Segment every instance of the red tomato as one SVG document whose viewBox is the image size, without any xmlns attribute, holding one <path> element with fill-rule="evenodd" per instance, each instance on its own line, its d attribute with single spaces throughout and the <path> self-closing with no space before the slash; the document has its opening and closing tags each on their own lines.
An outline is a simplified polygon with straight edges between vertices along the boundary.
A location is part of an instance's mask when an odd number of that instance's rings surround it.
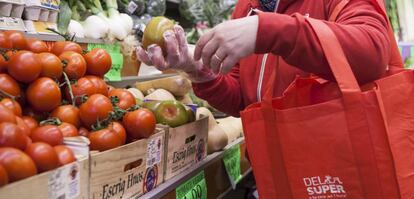
<svg viewBox="0 0 414 199">
<path fill-rule="evenodd" d="M 24 83 L 29 83 L 33 81 L 37 78 L 38 78 L 42 70 L 42 66 L 41 65 L 37 59 L 34 53 L 27 51 L 20 51 L 10 58 L 8 69 L 8 73 L 15 79 Z"/>
<path fill-rule="evenodd" d="M 14 112 L 13 113 L 17 116 L 22 116 L 22 109 L 19 103 L 14 100 L 13 100 L 9 98 L 3 98 L 0 102 L 2 104 L 10 110 Z"/>
<path fill-rule="evenodd" d="M 73 151 L 69 148 L 63 145 L 57 145 L 59 146 L 55 146 L 54 149 L 56 152 L 58 156 L 60 166 L 61 165 L 65 165 L 70 163 L 76 161 L 75 155 L 74 155 Z"/>
<path fill-rule="evenodd" d="M 147 138 L 151 136 L 154 133 L 156 124 L 156 119 L 154 115 L 150 110 L 145 108 L 141 108 L 141 109 L 126 113 L 124 117 L 122 122 L 127 132 L 128 137 L 132 139 L 136 139 Z"/>
<path fill-rule="evenodd" d="M 2 104 L 0 102 L 0 122 L 5 122 L 16 123 L 15 115 L 12 111 Z"/>
<path fill-rule="evenodd" d="M 108 129 L 112 129 L 118 136 L 121 140 L 121 143 L 122 145 L 126 143 L 126 138 L 127 136 L 125 128 L 123 127 L 121 123 L 117 122 L 113 122 L 109 124 Z"/>
<path fill-rule="evenodd" d="M 80 125 L 79 110 L 76 106 L 70 105 L 63 105 L 58 107 L 51 113 L 51 117 L 57 118 L 63 122 L 67 122 L 77 127 L 81 126 Z"/>
<path fill-rule="evenodd" d="M 0 148 L 0 164 L 6 169 L 8 176 L 10 182 L 12 182 L 20 180 L 37 174 L 37 169 L 34 162 L 33 161 L 30 157 L 23 152 L 17 149 L 9 147 L 4 147 Z"/>
<path fill-rule="evenodd" d="M 4 55 L 0 55 L 0 73 L 4 73 L 7 72 L 8 64 L 7 66 L 8 62 L 5 57 Z"/>
<path fill-rule="evenodd" d="M 88 137 L 89 133 L 89 132 L 86 128 L 82 127 L 80 128 L 79 128 L 78 132 L 80 136 Z"/>
<path fill-rule="evenodd" d="M 3 92 L 5 92 L 10 95 L 15 97 L 20 96 L 21 92 L 21 90 L 18 83 L 9 75 L 7 74 L 0 74 L 0 90 Z"/>
<path fill-rule="evenodd" d="M 17 148 L 23 150 L 27 147 L 27 143 L 26 136 L 20 129 L 16 124 L 11 123 L 7 122 L 4 122 L 0 124 L 0 147 L 12 147 Z"/>
<path fill-rule="evenodd" d="M 107 73 L 110 69 L 112 65 L 112 61 L 110 56 L 108 52 L 106 50 L 98 48 L 93 49 L 84 55 L 87 65 L 87 73 L 91 75 L 101 76 L 101 77 Z"/>
<path fill-rule="evenodd" d="M 0 187 L 4 186 L 4 185 L 8 184 L 9 180 L 7 172 L 5 168 L 0 164 Z"/>
<path fill-rule="evenodd" d="M 37 121 L 33 118 L 29 116 L 23 116 L 22 118 L 25 123 L 29 129 L 31 133 L 32 132 L 39 126 L 37 125 L 39 125 Z"/>
<path fill-rule="evenodd" d="M 31 134 L 31 129 L 29 128 L 21 117 L 15 116 L 16 120 L 16 123 L 18 127 L 21 131 L 23 133 L 27 136 L 30 136 Z"/>
<path fill-rule="evenodd" d="M 59 57 L 62 61 L 64 64 L 64 71 L 70 79 L 78 79 L 84 76 L 86 72 L 86 63 L 84 59 L 81 54 L 71 51 L 67 51 L 62 53 Z"/>
<path fill-rule="evenodd" d="M 27 98 L 28 101 L 33 108 L 38 111 L 51 111 L 61 104 L 61 92 L 59 86 L 56 82 L 51 79 L 47 77 L 41 77 L 29 85 L 29 86 L 26 92 Z"/>
<path fill-rule="evenodd" d="M 97 93 L 97 91 L 95 87 L 93 82 L 90 79 L 83 77 L 79 79 L 78 80 L 75 84 L 73 84 L 71 85 L 72 91 L 73 94 L 76 99 L 76 104 L 81 104 L 81 97 L 85 96 L 89 96 L 88 97 L 96 93 Z M 66 98 L 71 104 L 72 102 L 72 100 L 70 98 L 69 90 L 67 86 L 65 94 L 66 96 Z"/>
<path fill-rule="evenodd" d="M 47 52 L 49 51 L 48 47 L 46 43 L 38 39 L 34 38 L 28 38 L 26 39 L 27 43 L 28 49 L 29 50 L 35 53 L 40 53 Z"/>
<path fill-rule="evenodd" d="M 49 144 L 53 146 L 60 145 L 63 143 L 63 135 L 59 128 L 57 126 L 51 125 L 45 125 L 37 128 L 32 132 L 31 137 L 33 142 L 44 142 Z"/>
<path fill-rule="evenodd" d="M 46 143 L 40 142 L 35 142 L 28 146 L 26 150 L 25 149 L 26 154 L 30 156 L 35 163 L 37 168 L 39 172 L 42 172 L 51 170 L 55 169 L 59 167 L 59 161 L 58 156 L 56 152 L 53 147 Z"/>
<path fill-rule="evenodd" d="M 42 67 L 42 70 L 40 76 L 43 77 L 49 77 L 53 79 L 60 79 L 62 75 L 63 71 L 63 66 L 61 60 L 55 55 L 54 54 L 45 52 L 46 53 L 41 53 L 37 55 L 38 60 L 40 63 Z"/>
<path fill-rule="evenodd" d="M 90 149 L 93 150 L 103 151 L 115 148 L 122 145 L 122 142 L 120 138 L 114 130 L 106 128 L 93 132 L 92 131 L 89 135 L 90 145 Z"/>
<path fill-rule="evenodd" d="M 62 133 L 63 137 L 72 137 L 79 136 L 79 134 L 77 128 L 72 124 L 64 122 L 62 122 L 58 127 Z"/>
<path fill-rule="evenodd" d="M 84 77 L 88 79 L 94 84 L 96 91 L 96 93 L 101 94 L 107 96 L 108 96 L 108 86 L 105 81 L 101 78 L 96 76 L 90 75 Z"/>
<path fill-rule="evenodd" d="M 4 31 L 5 34 L 11 42 L 12 43 L 12 47 L 13 49 L 24 50 L 28 49 L 27 41 L 23 33 L 23 32 L 11 30 L 6 30 L 8 31 Z"/>
<path fill-rule="evenodd" d="M 12 42 L 4 32 L 0 32 L 0 48 L 5 49 L 12 49 L 13 45 Z"/>
<path fill-rule="evenodd" d="M 109 97 L 118 97 L 119 101 L 117 104 L 118 107 L 125 110 L 131 107 L 132 106 L 136 105 L 136 100 L 134 96 L 128 90 L 124 89 L 111 89 L 113 90 L 109 91 Z"/>
<path fill-rule="evenodd" d="M 99 94 L 95 94 L 91 96 L 90 96 L 87 101 L 80 106 L 80 118 L 85 127 L 89 128 L 99 120 L 101 121 L 107 118 L 112 110 L 113 108 L 110 99 L 103 95 Z"/>
<path fill-rule="evenodd" d="M 26 136 L 26 140 L 27 146 L 28 146 L 33 143 L 30 137 L 28 136 Z"/>
<path fill-rule="evenodd" d="M 34 108 L 29 107 L 25 107 L 23 111 L 23 115 L 29 116 L 33 118 L 37 121 L 42 121 L 48 118 L 49 116 L 47 112 L 41 112 L 34 110 L 32 109 Z"/>
<path fill-rule="evenodd" d="M 58 41 L 54 43 L 52 48 L 51 51 L 54 54 L 58 56 L 59 56 L 64 52 L 69 51 L 73 51 L 78 53 L 81 54 L 83 50 L 82 49 L 80 45 L 76 43 L 68 41 Z"/>
</svg>

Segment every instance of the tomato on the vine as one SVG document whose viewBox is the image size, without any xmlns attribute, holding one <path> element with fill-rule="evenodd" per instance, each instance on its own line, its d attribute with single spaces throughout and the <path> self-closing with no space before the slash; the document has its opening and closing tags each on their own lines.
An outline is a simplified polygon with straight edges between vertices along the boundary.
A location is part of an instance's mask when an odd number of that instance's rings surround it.
<svg viewBox="0 0 414 199">
<path fill-rule="evenodd" d="M 4 55 L 0 54 L 0 73 L 2 73 L 7 72 L 8 64 L 7 66 L 8 62 L 5 57 Z"/>
<path fill-rule="evenodd" d="M 78 44 L 73 42 L 67 41 L 58 41 L 54 43 L 52 47 L 51 52 L 56 55 L 59 56 L 64 52 L 69 51 L 73 51 L 78 53 L 81 54 L 83 50 L 82 51 L 82 47 Z"/>
<path fill-rule="evenodd" d="M 154 133 L 156 125 L 156 119 L 154 115 L 150 110 L 145 108 L 142 108 L 137 110 L 126 113 L 122 121 L 123 125 L 125 128 L 127 132 L 128 137 L 131 139 L 137 139 L 148 138 Z"/>
<path fill-rule="evenodd" d="M 39 126 L 38 122 L 33 118 L 29 116 L 23 116 L 22 118 L 24 122 L 29 129 L 30 130 L 30 134 Z"/>
<path fill-rule="evenodd" d="M 58 146 L 54 146 L 54 150 L 55 150 L 58 156 L 60 166 L 61 165 L 65 165 L 70 163 L 76 161 L 75 155 L 74 155 L 73 151 L 69 148 L 63 145 L 56 145 Z"/>
<path fill-rule="evenodd" d="M 12 49 L 13 45 L 12 42 L 4 32 L 0 32 L 0 48 L 7 49 Z"/>
<path fill-rule="evenodd" d="M 4 122 L 0 124 L 0 147 L 12 147 L 17 148 L 23 150 L 27 147 L 27 143 L 26 136 L 16 124 L 7 122 Z"/>
<path fill-rule="evenodd" d="M 108 125 L 108 128 L 113 130 L 118 136 L 121 140 L 121 143 L 122 145 L 126 143 L 126 140 L 127 136 L 125 128 L 123 127 L 121 123 L 117 122 L 113 122 Z"/>
<path fill-rule="evenodd" d="M 30 136 L 31 134 L 31 129 L 29 127 L 21 117 L 17 116 L 15 116 L 16 122 L 16 123 L 18 127 L 21 131 L 23 133 L 27 136 Z"/>
<path fill-rule="evenodd" d="M 57 118 L 63 122 L 66 122 L 78 127 L 80 126 L 79 109 L 76 106 L 70 105 L 62 105 L 53 110 L 50 117 Z"/>
<path fill-rule="evenodd" d="M 79 79 L 75 82 L 75 83 L 71 85 L 73 95 L 75 99 L 76 104 L 81 104 L 81 97 L 86 96 L 88 97 L 96 93 L 97 93 L 97 91 L 94 84 L 90 79 L 83 77 Z M 65 91 L 65 95 L 67 100 L 71 103 L 72 103 L 68 87 L 67 87 Z"/>
<path fill-rule="evenodd" d="M 22 109 L 19 103 L 12 99 L 8 98 L 3 98 L 0 102 L 2 104 L 10 110 L 17 116 L 22 116 Z"/>
<path fill-rule="evenodd" d="M 134 96 L 128 90 L 124 89 L 113 89 L 109 92 L 108 96 L 111 97 L 116 97 L 120 100 L 119 101 L 117 104 L 118 107 L 125 110 L 131 107 L 132 106 L 136 105 L 136 100 Z"/>
<path fill-rule="evenodd" d="M 113 109 L 113 107 L 109 98 L 101 94 L 94 94 L 87 99 L 87 101 L 80 106 L 80 118 L 85 127 L 89 128 L 98 121 L 101 121 L 105 119 L 109 116 L 109 114 Z"/>
<path fill-rule="evenodd" d="M 58 127 L 62 133 L 63 137 L 72 137 L 79 136 L 79 134 L 77 128 L 72 124 L 66 122 L 62 122 Z"/>
<path fill-rule="evenodd" d="M 0 187 L 4 186 L 4 185 L 8 184 L 9 180 L 7 172 L 5 168 L 0 164 Z"/>
<path fill-rule="evenodd" d="M 48 118 L 49 116 L 47 112 L 42 112 L 34 110 L 32 107 L 26 106 L 23 111 L 23 115 L 31 117 L 37 121 L 42 121 Z"/>
<path fill-rule="evenodd" d="M 112 60 L 109 54 L 106 50 L 98 48 L 94 48 L 89 52 L 84 55 L 87 65 L 87 73 L 91 75 L 101 76 L 101 77 L 107 73 L 110 69 L 112 65 Z"/>
<path fill-rule="evenodd" d="M 31 144 L 25 150 L 26 154 L 30 156 L 35 163 L 37 168 L 39 172 L 42 172 L 52 170 L 58 167 L 59 167 L 59 161 L 58 156 L 56 152 L 52 146 L 46 143 L 40 142 L 36 142 Z"/>
<path fill-rule="evenodd" d="M 101 94 L 107 96 L 108 96 L 108 86 L 105 81 L 101 78 L 97 76 L 89 75 L 83 77 L 86 78 L 90 80 L 93 83 L 96 90 L 96 93 Z"/>
<path fill-rule="evenodd" d="M 41 73 L 40 76 L 43 77 L 49 77 L 53 79 L 60 79 L 62 75 L 63 71 L 63 66 L 61 60 L 55 55 L 51 53 L 45 52 L 43 53 L 37 54 L 38 61 L 39 61 L 42 67 Z"/>
<path fill-rule="evenodd" d="M 71 51 L 67 51 L 62 53 L 59 57 L 62 61 L 64 65 L 63 68 L 64 71 L 70 79 L 78 79 L 84 76 L 86 72 L 86 63 L 82 55 L 76 52 Z"/>
<path fill-rule="evenodd" d="M 19 51 L 14 55 L 10 58 L 8 66 L 8 73 L 15 79 L 21 82 L 25 83 L 29 83 L 33 81 L 37 78 L 38 78 L 40 74 L 42 69 L 41 65 L 37 59 L 35 54 L 31 52 L 27 51 Z"/>
<path fill-rule="evenodd" d="M 28 47 L 26 38 L 23 33 L 23 32 L 11 30 L 6 30 L 8 31 L 4 31 L 4 32 L 7 37 L 11 42 L 12 43 L 12 47 L 13 49 L 22 50 L 26 50 Z"/>
<path fill-rule="evenodd" d="M 0 74 L 0 95 L 2 91 L 3 92 L 7 93 L 7 94 L 15 97 L 20 96 L 21 92 L 19 85 L 16 80 L 13 79 L 10 75 L 6 74 Z"/>
<path fill-rule="evenodd" d="M 0 164 L 6 169 L 8 176 L 10 182 L 12 182 L 20 180 L 37 174 L 37 169 L 34 162 L 33 161 L 28 155 L 21 151 L 17 149 L 9 147 L 1 147 L 0 150 Z"/>
<path fill-rule="evenodd" d="M 31 138 L 33 142 L 45 142 L 53 146 L 59 145 L 63 144 L 63 135 L 59 128 L 57 126 L 53 125 L 46 125 L 36 128 L 31 134 Z"/>
<path fill-rule="evenodd" d="M 49 51 L 48 47 L 46 43 L 38 39 L 34 38 L 27 38 L 27 44 L 28 50 L 29 50 L 35 53 L 40 53 L 47 52 Z"/>
<path fill-rule="evenodd" d="M 92 132 L 89 135 L 90 145 L 90 149 L 93 150 L 103 151 L 115 148 L 122 145 L 122 143 L 121 139 L 113 129 L 107 128 L 105 128 L 100 130 Z"/>
<path fill-rule="evenodd" d="M 5 122 L 16 123 L 15 114 L 8 108 L 2 104 L 0 102 L 0 123 L 3 122 Z"/>
<path fill-rule="evenodd" d="M 47 77 L 41 77 L 30 84 L 26 92 L 27 98 L 27 99 L 30 104 L 35 110 L 42 111 L 51 111 L 55 108 L 60 105 L 61 101 L 61 92 L 59 86 L 56 82 L 51 79 Z"/>
<path fill-rule="evenodd" d="M 88 129 L 84 128 L 85 127 L 80 127 L 78 131 L 79 135 L 81 136 L 88 137 L 89 133 Z"/>
</svg>

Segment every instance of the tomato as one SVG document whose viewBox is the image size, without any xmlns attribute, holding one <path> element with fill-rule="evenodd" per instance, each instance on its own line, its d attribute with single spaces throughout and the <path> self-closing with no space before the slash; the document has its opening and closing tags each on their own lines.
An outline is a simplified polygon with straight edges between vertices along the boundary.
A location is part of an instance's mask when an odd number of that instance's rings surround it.
<svg viewBox="0 0 414 199">
<path fill-rule="evenodd" d="M 131 107 L 132 106 L 136 105 L 136 100 L 134 96 L 128 90 L 124 89 L 114 89 L 110 91 L 109 92 L 109 97 L 118 97 L 119 101 L 117 104 L 118 107 L 125 110 Z"/>
<path fill-rule="evenodd" d="M 27 146 L 28 146 L 33 143 L 30 137 L 28 136 L 26 136 L 26 140 Z"/>
<path fill-rule="evenodd" d="M 141 108 L 141 109 L 126 113 L 124 117 L 122 122 L 127 132 L 128 137 L 132 139 L 136 139 L 147 138 L 153 134 L 155 129 L 156 124 L 156 120 L 154 115 L 150 110 L 145 108 Z"/>
<path fill-rule="evenodd" d="M 10 95 L 15 97 L 20 96 L 21 92 L 21 90 L 18 83 L 9 75 L 7 74 L 0 74 L 0 90 L 3 92 L 5 92 Z"/>
<path fill-rule="evenodd" d="M 152 44 L 156 44 L 161 47 L 164 53 L 166 52 L 165 49 L 163 33 L 167 30 L 173 30 L 174 24 L 174 22 L 165 17 L 161 16 L 159 17 L 153 17 L 146 27 L 143 35 L 142 42 L 143 46 L 145 49 Z"/>
<path fill-rule="evenodd" d="M 65 165 L 70 163 L 76 161 L 75 155 L 74 155 L 73 151 L 69 148 L 63 145 L 57 145 L 59 146 L 55 146 L 54 149 L 56 152 L 58 156 L 60 166 L 61 165 Z"/>
<path fill-rule="evenodd" d="M 79 127 L 80 125 L 79 110 L 76 106 L 70 105 L 63 105 L 58 107 L 51 113 L 51 117 L 57 118 L 63 122 L 66 122 L 71 124 L 75 126 L 75 127 Z"/>
<path fill-rule="evenodd" d="M 4 122 L 0 124 L 0 146 L 3 147 L 12 147 L 17 148 L 23 150 L 27 147 L 27 143 L 26 136 L 20 129 L 16 124 L 11 123 L 7 122 Z"/>
<path fill-rule="evenodd" d="M 16 123 L 15 114 L 9 109 L 7 107 L 0 103 L 0 122 L 5 122 Z"/>
<path fill-rule="evenodd" d="M 37 128 L 32 132 L 31 137 L 32 141 L 35 142 L 44 142 L 49 144 L 53 146 L 60 145 L 63 143 L 63 135 L 59 128 L 57 126 L 51 125 L 45 125 Z"/>
<path fill-rule="evenodd" d="M 71 85 L 72 91 L 73 94 L 76 99 L 76 104 L 81 104 L 81 97 L 86 96 L 90 96 L 96 93 L 97 93 L 97 91 L 94 84 L 90 79 L 83 77 L 79 79 L 78 80 L 75 84 L 73 84 Z M 65 93 L 66 97 L 66 98 L 71 104 L 72 102 L 72 100 L 70 98 L 69 90 L 67 86 Z"/>
<path fill-rule="evenodd" d="M 112 61 L 110 56 L 108 52 L 106 50 L 98 48 L 94 48 L 89 52 L 84 55 L 85 60 L 87 64 L 87 73 L 91 75 L 102 76 L 106 74 L 110 69 L 112 65 Z"/>
<path fill-rule="evenodd" d="M 126 143 L 126 138 L 127 136 L 125 128 L 123 127 L 121 123 L 117 122 L 113 122 L 109 124 L 108 128 L 113 130 L 119 137 L 121 139 L 121 143 L 122 145 Z"/>
<path fill-rule="evenodd" d="M 80 106 L 80 118 L 85 127 L 89 128 L 99 120 L 101 121 L 107 118 L 112 110 L 113 108 L 110 99 L 103 95 L 99 94 L 95 94 L 91 96 L 90 96 L 87 101 Z"/>
<path fill-rule="evenodd" d="M 20 51 L 10 58 L 8 69 L 8 73 L 15 79 L 24 83 L 29 83 L 35 80 L 40 74 L 42 70 L 42 66 L 41 65 L 37 59 L 34 53 L 27 51 Z"/>
<path fill-rule="evenodd" d="M 29 129 L 30 131 L 30 133 L 34 131 L 38 126 L 39 125 L 37 121 L 33 118 L 29 116 L 23 116 L 22 118 L 25 123 Z"/>
<path fill-rule="evenodd" d="M 4 186 L 4 185 L 8 184 L 9 180 L 7 172 L 5 168 L 0 164 L 0 187 Z"/>
<path fill-rule="evenodd" d="M 20 180 L 37 174 L 37 169 L 34 162 L 28 155 L 21 151 L 17 149 L 9 147 L 3 147 L 1 148 L 0 149 L 0 164 L 6 169 L 8 176 L 10 182 L 12 182 Z"/>
<path fill-rule="evenodd" d="M 26 92 L 27 98 L 28 101 L 33 108 L 38 111 L 51 111 L 61 104 L 61 92 L 58 84 L 50 78 L 46 77 L 41 77 L 30 84 Z"/>
<path fill-rule="evenodd" d="M 63 66 L 61 60 L 55 55 L 54 54 L 45 52 L 46 53 L 43 53 L 37 54 L 38 61 L 39 61 L 42 67 L 42 70 L 40 76 L 43 77 L 49 77 L 53 79 L 60 79 L 62 75 L 63 71 Z"/>
<path fill-rule="evenodd" d="M 13 113 L 17 116 L 22 116 L 22 109 L 19 103 L 14 100 L 13 100 L 9 98 L 3 98 L 0 102 L 2 104 L 10 110 L 14 112 Z"/>
<path fill-rule="evenodd" d="M 101 78 L 96 76 L 90 75 L 84 77 L 88 79 L 94 84 L 96 91 L 96 93 L 101 94 L 107 96 L 108 96 L 108 86 L 105 81 Z"/>
<path fill-rule="evenodd" d="M 59 57 L 62 61 L 64 64 L 64 71 L 70 79 L 78 79 L 84 76 L 86 72 L 86 63 L 84 59 L 81 54 L 71 51 L 66 51 L 68 52 L 63 52 Z"/>
<path fill-rule="evenodd" d="M 4 73 L 7 72 L 8 64 L 7 66 L 8 62 L 5 57 L 5 56 L 0 54 L 0 73 Z"/>
<path fill-rule="evenodd" d="M 4 32 L 5 34 L 12 43 L 12 47 L 13 49 L 24 50 L 28 49 L 27 41 L 23 33 L 23 32 L 11 30 L 8 30 Z"/>
<path fill-rule="evenodd" d="M 29 107 L 25 107 L 23 111 L 23 115 L 32 117 L 34 119 L 37 121 L 42 121 L 48 118 L 48 116 L 49 116 L 47 112 L 41 112 L 34 110 L 32 109 L 34 108 Z"/>
<path fill-rule="evenodd" d="M 72 124 L 64 122 L 62 122 L 58 127 L 62 133 L 63 137 L 72 137 L 79 136 L 79 134 L 77 128 Z"/>
<path fill-rule="evenodd" d="M 31 134 L 31 130 L 24 121 L 21 117 L 15 116 L 16 120 L 16 124 L 22 133 L 24 133 L 26 136 L 30 136 Z"/>
<path fill-rule="evenodd" d="M 29 50 L 35 53 L 40 53 L 47 52 L 49 51 L 48 47 L 46 43 L 38 39 L 34 38 L 28 38 L 26 39 L 27 43 L 28 50 Z"/>
<path fill-rule="evenodd" d="M 81 54 L 83 50 L 82 49 L 80 45 L 76 43 L 68 41 L 58 41 L 54 43 L 52 48 L 51 51 L 54 54 L 58 56 L 59 56 L 64 52 L 69 51 L 73 51 L 78 53 Z"/>
<path fill-rule="evenodd" d="M 120 138 L 113 129 L 106 128 L 93 132 L 91 132 L 88 137 L 90 141 L 90 149 L 93 150 L 103 151 L 115 148 L 122 145 L 122 142 Z"/>
<path fill-rule="evenodd" d="M 56 152 L 53 147 L 46 143 L 40 142 L 35 142 L 28 146 L 26 150 L 25 149 L 26 154 L 30 156 L 35 163 L 37 168 L 39 172 L 42 172 L 52 170 L 58 167 L 59 167 L 59 161 L 58 156 Z"/>
<path fill-rule="evenodd" d="M 5 49 L 12 49 L 13 45 L 12 42 L 4 32 L 0 32 L 0 48 Z"/>
<path fill-rule="evenodd" d="M 89 132 L 86 128 L 82 127 L 80 128 L 79 128 L 78 132 L 80 136 L 88 137 L 89 133 Z"/>
</svg>

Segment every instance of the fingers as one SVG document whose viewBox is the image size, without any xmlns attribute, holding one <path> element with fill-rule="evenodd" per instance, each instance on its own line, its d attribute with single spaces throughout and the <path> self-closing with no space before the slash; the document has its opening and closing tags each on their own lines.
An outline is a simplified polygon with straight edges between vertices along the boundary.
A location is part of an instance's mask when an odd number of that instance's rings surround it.
<svg viewBox="0 0 414 199">
<path fill-rule="evenodd" d="M 164 33 L 164 39 L 166 47 L 167 55 L 167 64 L 165 65 L 172 66 L 176 66 L 179 62 L 180 55 L 178 43 L 177 39 L 174 32 L 169 30 L 165 32 Z"/>
<path fill-rule="evenodd" d="M 147 65 L 152 65 L 152 63 L 146 51 L 140 46 L 138 48 L 137 46 L 136 54 L 139 60 Z"/>
<path fill-rule="evenodd" d="M 213 30 L 211 31 L 210 31 L 205 34 L 197 41 L 194 54 L 194 60 L 198 61 L 201 58 L 203 50 L 205 46 L 210 40 L 214 35 L 214 30 Z"/>
<path fill-rule="evenodd" d="M 208 66 L 212 69 L 215 74 L 216 72 L 216 74 L 220 72 L 220 70 L 223 60 L 225 60 L 226 56 L 224 50 L 223 52 L 223 48 L 219 48 L 218 50 L 214 52 L 214 53 L 211 57 L 210 65 L 205 64 Z"/>
<path fill-rule="evenodd" d="M 203 64 L 208 65 L 206 66 L 211 66 L 211 63 L 210 63 L 212 59 L 220 59 L 221 62 L 223 57 L 217 57 L 218 55 L 213 57 L 213 56 L 217 50 L 218 50 L 219 46 L 218 42 L 216 40 L 212 39 L 205 45 L 202 51 L 202 58 Z"/>
<path fill-rule="evenodd" d="M 167 69 L 166 62 L 165 64 L 165 59 L 164 59 L 162 50 L 158 45 L 154 44 L 153 44 L 148 47 L 148 55 L 151 61 L 152 61 L 152 65 L 156 67 L 156 68 L 160 70 L 164 70 Z"/>
<path fill-rule="evenodd" d="M 221 68 L 221 72 L 222 74 L 226 74 L 230 72 L 233 67 L 238 61 L 237 57 L 229 56 L 228 56 L 223 60 Z"/>
<path fill-rule="evenodd" d="M 182 27 L 178 25 L 175 25 L 174 28 L 175 36 L 178 42 L 179 50 L 183 55 L 187 55 L 188 51 L 187 40 L 185 34 L 185 33 Z"/>
</svg>

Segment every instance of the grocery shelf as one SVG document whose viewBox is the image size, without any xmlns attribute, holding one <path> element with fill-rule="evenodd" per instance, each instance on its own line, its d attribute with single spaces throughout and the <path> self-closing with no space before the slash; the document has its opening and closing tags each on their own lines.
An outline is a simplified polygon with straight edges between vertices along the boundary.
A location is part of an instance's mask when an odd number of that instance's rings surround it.
<svg viewBox="0 0 414 199">
<path fill-rule="evenodd" d="M 218 161 L 221 161 L 223 157 L 226 150 L 236 145 L 244 143 L 244 137 L 237 139 L 227 146 L 221 151 L 213 153 L 207 156 L 204 160 L 200 162 L 192 168 L 187 170 L 184 172 L 168 180 L 156 188 L 149 192 L 137 198 L 138 199 L 157 199 L 161 198 L 171 192 L 177 187 L 184 182 L 197 174 L 209 166 Z M 249 168 L 243 175 L 243 177 L 247 176 L 251 171 Z"/>
<path fill-rule="evenodd" d="M 122 80 L 120 81 L 109 81 L 108 83 L 113 86 L 119 88 L 124 88 L 130 86 L 132 86 L 137 82 L 147 81 L 157 79 L 175 76 L 179 74 L 160 74 L 156 75 L 140 76 L 134 76 L 122 77 Z"/>
<path fill-rule="evenodd" d="M 65 40 L 62 36 L 54 34 L 39 34 L 29 33 L 25 33 L 26 37 L 31 38 L 36 38 L 45 41 L 63 41 Z M 79 43 L 104 43 L 104 40 L 100 39 L 81 38 L 76 38 L 75 36 L 75 41 Z"/>
</svg>

